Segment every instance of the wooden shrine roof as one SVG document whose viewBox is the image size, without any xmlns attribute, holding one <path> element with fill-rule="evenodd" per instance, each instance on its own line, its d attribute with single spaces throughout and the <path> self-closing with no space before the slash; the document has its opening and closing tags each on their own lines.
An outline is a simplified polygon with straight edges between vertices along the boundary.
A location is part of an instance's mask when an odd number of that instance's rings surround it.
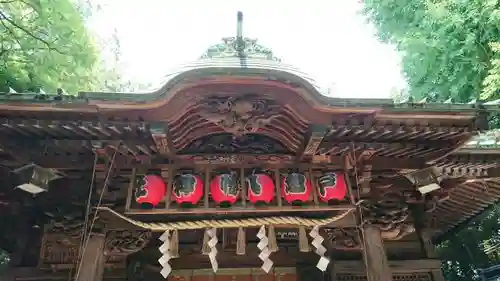
<svg viewBox="0 0 500 281">
<path fill-rule="evenodd" d="M 33 162 L 43 167 L 57 169 L 69 177 L 91 171 L 96 151 L 105 153 L 110 149 L 117 151 L 116 166 L 122 174 L 141 164 L 161 170 L 172 162 L 189 167 L 195 165 L 240 165 L 287 166 L 311 164 L 317 168 L 342 169 L 346 154 L 370 155 L 370 164 L 374 177 L 419 170 L 434 164 L 454 185 L 447 197 L 426 213 L 426 226 L 437 230 L 436 235 L 440 236 L 500 199 L 500 155 L 497 151 L 497 132 L 489 132 L 471 140 L 480 130 L 486 129 L 489 115 L 500 111 L 500 101 L 487 102 L 473 101 L 468 103 L 412 101 L 396 103 L 390 99 L 335 98 L 325 96 L 314 80 L 298 70 L 281 62 L 268 50 L 247 38 L 245 46 L 253 52 L 243 58 L 235 57 L 231 39 L 226 39 L 222 45 L 213 47 L 198 61 L 185 65 L 170 75 L 159 90 L 149 93 L 95 93 L 83 92 L 74 96 L 64 94 L 61 89 L 56 94 L 0 92 L 0 165 L 15 168 Z M 105 161 L 100 161 L 95 169 L 101 173 L 105 171 Z"/>
<path fill-rule="evenodd" d="M 486 213 L 500 201 L 500 130 L 491 130 L 475 136 L 460 149 L 440 161 L 438 165 L 444 170 L 449 170 L 454 167 L 458 166 L 460 162 L 467 162 L 463 169 L 486 168 L 492 172 L 486 176 L 471 177 L 458 182 L 459 184 L 448 193 L 448 198 L 437 205 L 435 209 L 426 216 L 427 227 L 435 229 L 434 237 L 439 241 L 446 239 L 455 232 L 458 231 L 472 221 L 479 218 Z"/>
</svg>

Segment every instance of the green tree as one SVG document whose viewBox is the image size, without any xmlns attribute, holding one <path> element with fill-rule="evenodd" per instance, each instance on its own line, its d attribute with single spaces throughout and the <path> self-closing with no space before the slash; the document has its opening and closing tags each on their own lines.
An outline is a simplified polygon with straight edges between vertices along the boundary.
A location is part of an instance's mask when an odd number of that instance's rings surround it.
<svg viewBox="0 0 500 281">
<path fill-rule="evenodd" d="M 10 87 L 17 91 L 35 91 L 42 88 L 47 92 L 54 92 L 57 88 L 62 87 L 69 93 L 76 93 L 81 89 L 94 90 L 99 87 L 98 70 L 99 54 L 92 37 L 86 29 L 83 15 L 71 0 L 0 0 L 0 87 L 4 91 Z"/>
<path fill-rule="evenodd" d="M 410 94 L 417 99 L 424 98 L 441 101 L 451 98 L 461 102 L 465 102 L 478 97 L 483 91 L 483 98 L 499 98 L 497 91 L 500 85 L 500 63 L 494 64 L 495 52 L 495 45 L 500 39 L 500 4 L 495 0 L 363 0 L 365 7 L 364 11 L 368 18 L 376 27 L 381 40 L 395 45 L 402 55 L 402 67 L 408 83 Z M 489 74 L 493 76 L 485 80 Z"/>
</svg>

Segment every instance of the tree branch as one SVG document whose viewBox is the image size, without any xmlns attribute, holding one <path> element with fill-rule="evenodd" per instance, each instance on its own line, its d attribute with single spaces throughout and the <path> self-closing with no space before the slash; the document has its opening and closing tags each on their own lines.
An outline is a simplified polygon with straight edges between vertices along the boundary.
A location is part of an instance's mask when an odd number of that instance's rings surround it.
<svg viewBox="0 0 500 281">
<path fill-rule="evenodd" d="M 0 21 L 5 28 L 14 36 L 15 36 L 18 42 L 19 43 L 20 43 L 17 37 L 13 31 L 5 25 L 5 22 L 7 22 L 14 27 L 22 31 L 34 39 L 46 45 L 49 50 L 55 51 L 61 54 L 66 55 L 68 55 L 67 54 L 52 46 L 52 44 L 43 39 L 38 36 L 37 36 L 24 27 L 16 23 L 11 19 L 6 16 L 1 10 L 0 13 Z"/>
</svg>

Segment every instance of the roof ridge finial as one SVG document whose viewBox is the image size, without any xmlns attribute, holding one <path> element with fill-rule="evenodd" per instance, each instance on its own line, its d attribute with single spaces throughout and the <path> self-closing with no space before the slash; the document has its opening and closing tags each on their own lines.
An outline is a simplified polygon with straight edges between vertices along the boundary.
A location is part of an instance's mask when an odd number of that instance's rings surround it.
<svg viewBox="0 0 500 281">
<path fill-rule="evenodd" d="M 238 53 L 239 58 L 240 57 L 244 57 L 245 43 L 243 36 L 243 14 L 240 10 L 237 13 L 237 31 L 235 44 L 235 48 Z"/>
</svg>

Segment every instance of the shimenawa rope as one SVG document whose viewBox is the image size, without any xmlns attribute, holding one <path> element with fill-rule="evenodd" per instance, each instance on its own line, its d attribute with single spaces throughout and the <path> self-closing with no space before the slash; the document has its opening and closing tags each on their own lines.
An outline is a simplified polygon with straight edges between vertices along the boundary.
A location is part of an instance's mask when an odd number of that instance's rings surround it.
<svg viewBox="0 0 500 281">
<path fill-rule="evenodd" d="M 228 228 L 251 227 L 260 227 L 263 225 L 276 225 L 299 226 L 309 227 L 320 226 L 332 223 L 345 217 L 354 210 L 352 209 L 347 210 L 343 213 L 330 218 L 320 219 L 313 219 L 290 216 L 277 216 L 257 218 L 239 219 L 204 220 L 191 221 L 171 222 L 162 223 L 158 222 L 154 223 L 148 223 L 135 220 L 121 214 L 107 207 L 98 207 L 98 210 L 109 212 L 118 217 L 136 226 L 144 229 L 148 229 L 152 231 L 181 230 L 186 230 L 212 228 Z"/>
</svg>

